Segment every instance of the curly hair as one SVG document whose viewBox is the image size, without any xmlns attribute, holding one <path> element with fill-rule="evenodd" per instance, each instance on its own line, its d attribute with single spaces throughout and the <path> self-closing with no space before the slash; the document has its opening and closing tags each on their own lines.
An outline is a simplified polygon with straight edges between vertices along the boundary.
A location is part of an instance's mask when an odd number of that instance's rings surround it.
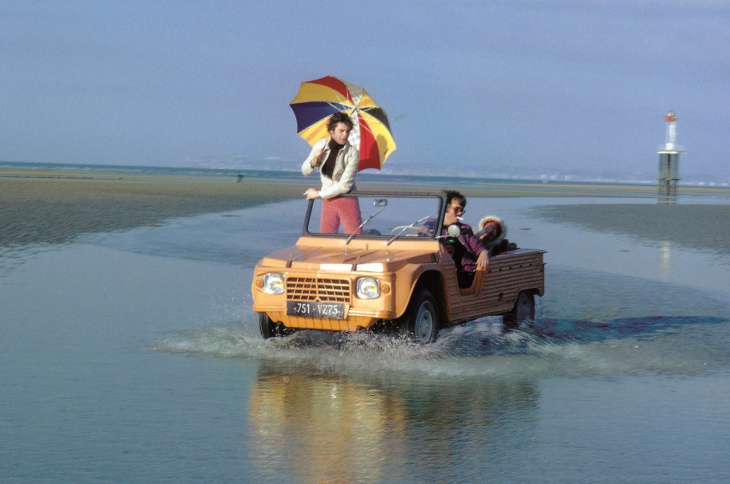
<svg viewBox="0 0 730 484">
<path fill-rule="evenodd" d="M 451 201 L 455 199 L 461 202 L 463 208 L 467 207 L 466 206 L 466 199 L 460 192 L 451 190 L 452 191 L 447 191 L 445 192 L 446 196 L 446 207 L 448 207 L 451 203 Z"/>
<path fill-rule="evenodd" d="M 329 119 L 327 129 L 328 131 L 332 131 L 338 123 L 343 123 L 347 125 L 352 130 L 354 125 L 350 117 L 347 113 L 343 112 L 337 112 L 332 115 Z"/>
</svg>

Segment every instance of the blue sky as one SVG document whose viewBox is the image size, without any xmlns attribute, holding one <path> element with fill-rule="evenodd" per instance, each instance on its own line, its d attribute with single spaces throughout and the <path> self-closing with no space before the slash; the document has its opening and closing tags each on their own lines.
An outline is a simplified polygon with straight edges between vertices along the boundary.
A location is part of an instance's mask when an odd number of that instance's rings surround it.
<svg viewBox="0 0 730 484">
<path fill-rule="evenodd" d="M 728 157 L 730 121 L 730 1 L 643 0 L 618 2 L 612 0 L 556 1 L 303 1 L 3 1 L 0 11 L 0 160 L 13 161 L 174 166 L 228 166 L 236 168 L 296 169 L 310 148 L 296 134 L 296 124 L 289 105 L 301 82 L 331 74 L 363 87 L 387 111 L 398 148 L 390 157 L 382 173 L 493 174 L 515 172 L 545 175 L 568 172 L 637 178 L 657 173 L 657 146 L 665 141 L 664 113 L 673 108 L 678 116 L 678 139 L 688 150 L 682 159 L 681 176 L 697 175 L 708 181 L 730 181 Z"/>
</svg>

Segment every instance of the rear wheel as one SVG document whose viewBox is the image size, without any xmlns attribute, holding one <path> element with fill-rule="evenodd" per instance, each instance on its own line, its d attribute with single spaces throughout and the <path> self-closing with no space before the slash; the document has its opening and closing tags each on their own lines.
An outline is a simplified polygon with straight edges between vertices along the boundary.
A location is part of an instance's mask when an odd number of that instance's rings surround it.
<svg viewBox="0 0 730 484">
<path fill-rule="evenodd" d="M 424 289 L 419 292 L 412 305 L 409 311 L 408 322 L 408 331 L 410 336 L 416 341 L 423 344 L 434 342 L 436 339 L 439 327 L 438 321 L 439 313 L 436 300 L 429 290 Z"/>
<path fill-rule="evenodd" d="M 514 308 L 508 313 L 504 314 L 503 319 L 504 324 L 511 327 L 516 327 L 521 323 L 528 320 L 534 320 L 535 314 L 535 307 L 534 294 L 530 291 L 521 291 L 518 295 Z"/>
</svg>

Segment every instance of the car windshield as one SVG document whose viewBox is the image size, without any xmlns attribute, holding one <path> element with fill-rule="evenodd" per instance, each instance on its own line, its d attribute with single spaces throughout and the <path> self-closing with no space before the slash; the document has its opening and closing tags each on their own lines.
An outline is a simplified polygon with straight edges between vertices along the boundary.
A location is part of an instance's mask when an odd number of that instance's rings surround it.
<svg viewBox="0 0 730 484">
<path fill-rule="evenodd" d="M 389 240 L 395 238 L 406 238 L 416 236 L 433 237 L 440 211 L 441 198 L 435 195 L 403 196 L 390 194 L 386 195 L 369 195 L 358 194 L 346 196 L 350 200 L 355 200 L 355 204 L 348 200 L 349 208 L 341 213 L 337 234 L 349 240 L 353 238 L 382 238 Z M 323 231 L 322 222 L 323 199 L 314 199 L 312 203 L 311 212 L 304 232 L 313 235 L 336 235 L 331 232 Z M 338 200 L 324 201 L 325 206 L 332 204 L 336 211 Z M 343 225 L 353 228 L 348 232 L 344 230 Z M 344 225 L 342 218 L 350 216 Z M 356 234 L 351 238 L 353 230 Z M 331 208 L 326 206 L 325 211 Z M 354 230 L 359 225 L 359 230 Z"/>
</svg>

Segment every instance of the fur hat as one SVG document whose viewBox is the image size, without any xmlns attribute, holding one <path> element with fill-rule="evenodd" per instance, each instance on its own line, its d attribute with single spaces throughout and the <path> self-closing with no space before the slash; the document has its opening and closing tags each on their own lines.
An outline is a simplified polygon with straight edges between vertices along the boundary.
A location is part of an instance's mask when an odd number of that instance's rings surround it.
<svg viewBox="0 0 730 484">
<path fill-rule="evenodd" d="M 479 230 L 475 235 L 480 238 L 482 235 L 489 234 L 487 238 L 482 241 L 485 245 L 489 245 L 493 246 L 498 244 L 506 237 L 507 229 L 502 218 L 494 215 L 490 215 L 481 219 L 478 226 Z"/>
</svg>

